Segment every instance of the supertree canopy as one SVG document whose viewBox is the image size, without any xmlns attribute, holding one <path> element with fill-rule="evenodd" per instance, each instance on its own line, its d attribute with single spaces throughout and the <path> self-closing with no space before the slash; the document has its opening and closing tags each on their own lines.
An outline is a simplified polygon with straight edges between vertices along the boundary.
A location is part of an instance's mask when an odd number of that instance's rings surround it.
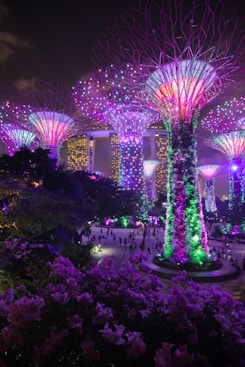
<svg viewBox="0 0 245 367">
<path fill-rule="evenodd" d="M 129 64 L 117 66 L 112 65 L 104 70 L 100 69 L 93 73 L 78 81 L 73 88 L 72 95 L 75 104 L 85 116 L 102 122 L 111 125 L 119 135 L 120 149 L 119 184 L 124 190 L 134 190 L 143 193 L 144 182 L 143 175 L 143 135 L 148 126 L 160 119 L 160 115 L 155 111 L 146 106 L 140 97 L 142 92 L 132 78 L 135 71 Z"/>
<path fill-rule="evenodd" d="M 0 126 L 0 138 L 4 143 L 7 148 L 8 152 L 10 156 L 13 156 L 15 152 L 20 150 L 21 148 L 25 147 L 30 149 L 33 150 L 38 147 L 38 141 L 36 140 L 36 136 L 31 132 L 19 127 L 18 125 L 10 124 L 5 124 Z"/>
<path fill-rule="evenodd" d="M 8 151 L 9 155 L 13 155 L 17 151 L 24 147 L 34 150 L 40 144 L 36 138 L 35 134 L 25 129 L 21 126 L 21 122 L 27 117 L 30 112 L 29 108 L 24 105 L 14 105 L 7 101 L 2 101 L 0 108 L 0 138 L 4 143 Z"/>
<path fill-rule="evenodd" d="M 182 264 L 189 261 L 202 264 L 210 257 L 200 200 L 198 192 L 196 162 L 197 164 L 196 137 L 197 117 L 201 108 L 218 94 L 225 85 L 231 82 L 232 75 L 237 76 L 244 43 L 243 22 L 239 23 L 238 17 L 233 15 L 232 3 L 228 5 L 219 0 L 215 2 L 207 0 L 202 1 L 194 0 L 189 2 L 176 0 L 171 0 L 140 2 L 139 8 L 135 12 L 116 20 L 102 40 L 98 40 L 98 45 L 94 53 L 96 58 L 113 62 L 119 58 L 142 66 L 135 77 L 148 96 L 144 102 L 161 113 L 169 134 L 169 146 L 168 203 L 166 223 L 165 242 L 163 248 L 163 256 L 175 263 Z"/>
<path fill-rule="evenodd" d="M 198 166 L 198 171 L 202 176 L 204 180 L 205 196 L 205 209 L 207 213 L 211 213 L 215 215 L 217 218 L 217 208 L 215 196 L 215 178 L 218 173 L 221 169 L 222 165 L 212 164 L 208 164 L 206 165 Z"/>
<path fill-rule="evenodd" d="M 238 130 L 230 132 L 221 134 L 217 134 L 212 136 L 204 141 L 206 145 L 223 153 L 227 158 L 229 162 L 229 205 L 230 211 L 240 207 L 244 203 L 245 197 L 244 187 L 243 180 L 244 160 L 245 148 L 245 130 Z"/>
<path fill-rule="evenodd" d="M 21 125 L 26 129 L 36 135 L 42 148 L 50 150 L 50 158 L 55 159 L 58 163 L 60 148 L 67 138 L 77 134 L 81 129 L 78 123 L 82 123 L 82 118 L 78 121 L 74 106 L 71 101 L 69 88 L 59 83 L 52 83 L 44 81 L 40 81 L 33 86 L 28 87 L 23 90 L 19 91 L 19 97 L 26 105 L 30 106 L 29 114 L 21 121 Z"/>
<path fill-rule="evenodd" d="M 245 129 L 245 97 L 234 97 L 234 98 L 226 100 L 221 104 L 218 104 L 205 115 L 201 120 L 201 124 L 203 128 L 212 133 L 219 134 L 241 129 Z"/>
</svg>

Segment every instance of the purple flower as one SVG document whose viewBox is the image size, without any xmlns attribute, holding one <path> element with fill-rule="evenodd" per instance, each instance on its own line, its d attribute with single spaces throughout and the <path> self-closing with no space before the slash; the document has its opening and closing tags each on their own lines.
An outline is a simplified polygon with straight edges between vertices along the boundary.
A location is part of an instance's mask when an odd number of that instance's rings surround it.
<svg viewBox="0 0 245 367">
<path fill-rule="evenodd" d="M 74 314 L 76 315 L 72 315 L 67 318 L 68 323 L 69 327 L 75 331 L 79 334 L 83 333 L 82 332 L 83 321 L 79 316 L 78 314 Z"/>
<path fill-rule="evenodd" d="M 116 324 L 113 324 L 113 329 L 109 327 L 108 323 L 106 323 L 103 329 L 98 331 L 102 334 L 102 335 L 105 340 L 112 344 L 117 345 L 121 345 L 125 343 L 125 341 L 123 337 L 123 333 L 125 328 L 125 326 Z"/>
<path fill-rule="evenodd" d="M 93 324 L 97 325 L 104 324 L 108 321 L 113 317 L 112 309 L 110 307 L 106 307 L 102 304 L 98 302 L 95 309 L 96 315 L 92 318 Z"/>
<path fill-rule="evenodd" d="M 41 319 L 42 310 L 45 306 L 45 302 L 43 298 L 39 296 L 34 296 L 26 297 L 28 296 L 24 296 L 16 300 L 10 305 L 9 312 L 7 318 L 8 321 L 16 327 L 22 327 L 27 323 L 34 321 L 40 321 Z"/>
<path fill-rule="evenodd" d="M 126 352 L 127 356 L 133 358 L 137 358 L 141 356 L 145 355 L 147 347 L 141 336 L 142 334 L 141 332 L 131 331 L 125 334 L 125 335 L 127 339 L 127 343 L 128 347 L 127 346 Z"/>
</svg>

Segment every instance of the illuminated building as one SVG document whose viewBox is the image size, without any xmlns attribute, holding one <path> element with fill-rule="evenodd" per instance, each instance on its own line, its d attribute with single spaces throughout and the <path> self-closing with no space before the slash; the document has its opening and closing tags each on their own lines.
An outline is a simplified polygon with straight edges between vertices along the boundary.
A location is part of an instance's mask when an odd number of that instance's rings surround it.
<svg viewBox="0 0 245 367">
<path fill-rule="evenodd" d="M 72 171 L 81 170 L 88 170 L 89 166 L 88 142 L 88 137 L 86 134 L 82 134 L 84 135 L 71 137 L 67 139 L 67 149 L 68 153 L 67 158 L 67 169 Z"/>
<path fill-rule="evenodd" d="M 245 143 L 245 130 L 238 130 L 220 134 L 216 134 L 205 140 L 206 145 L 223 153 L 227 158 L 229 162 L 229 206 L 230 210 L 234 210 L 239 208 L 243 204 L 245 200 L 245 193 L 243 177 L 244 165 Z"/>
<path fill-rule="evenodd" d="M 235 15 L 231 16 L 230 10 L 223 2 L 221 7 L 208 0 L 201 2 L 193 0 L 187 4 L 176 0 L 165 0 L 160 5 L 158 1 L 141 2 L 137 12 L 115 20 L 107 35 L 103 35 L 103 39 L 99 40 L 95 55 L 101 64 L 108 59 L 112 62 L 119 59 L 134 64 L 137 71 L 132 77 L 147 94 L 145 98 L 145 103 L 160 113 L 164 122 L 169 138 L 168 153 L 168 177 L 167 192 L 168 200 L 165 238 L 162 254 L 163 258 L 178 264 L 183 264 L 190 262 L 201 265 L 210 258 L 207 235 L 198 191 L 196 166 L 197 162 L 196 139 L 197 118 L 201 109 L 210 101 L 220 93 L 221 89 L 230 84 L 232 77 L 237 77 L 240 61 L 244 47 L 244 33 Z"/>
<path fill-rule="evenodd" d="M 204 180 L 205 196 L 205 209 L 207 213 L 211 213 L 215 215 L 217 218 L 217 208 L 215 194 L 215 177 L 219 171 L 220 171 L 221 167 L 220 165 L 210 164 L 206 164 L 208 165 L 203 165 L 198 167 L 198 171 L 202 176 Z"/>
<path fill-rule="evenodd" d="M 69 170 L 88 170 L 95 171 L 95 163 L 99 159 L 96 157 L 103 155 L 108 162 L 108 176 L 118 183 L 120 159 L 120 147 L 118 134 L 112 130 L 96 130 L 90 131 L 88 128 L 88 131 L 81 135 L 68 138 L 65 144 L 67 153 L 65 157 L 66 165 Z M 147 158 L 144 157 L 144 159 L 160 161 L 156 171 L 154 173 L 152 180 L 152 187 L 154 199 L 157 198 L 160 193 L 166 194 L 167 172 L 167 134 L 163 131 L 162 126 L 156 129 L 151 126 L 146 132 L 143 137 L 144 150 L 147 145 Z M 108 140 L 108 152 L 102 152 L 97 144 L 98 137 L 103 137 Z M 89 143 L 93 142 L 93 164 L 89 166 Z M 101 168 L 101 163 L 97 163 L 96 169 L 104 172 L 104 166 Z"/>
<path fill-rule="evenodd" d="M 114 132 L 115 133 L 111 132 L 109 136 L 110 143 L 109 141 L 110 151 L 111 167 L 111 171 L 110 178 L 115 181 L 118 182 L 119 175 L 120 159 L 120 144 L 118 134 Z"/>
</svg>

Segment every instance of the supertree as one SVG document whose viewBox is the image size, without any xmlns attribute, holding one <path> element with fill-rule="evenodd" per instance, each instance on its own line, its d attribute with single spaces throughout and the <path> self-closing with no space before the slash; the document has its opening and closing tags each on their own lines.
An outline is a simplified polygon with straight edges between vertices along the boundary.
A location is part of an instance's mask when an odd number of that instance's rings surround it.
<svg viewBox="0 0 245 367">
<path fill-rule="evenodd" d="M 145 183 L 145 188 L 146 196 L 151 204 L 154 199 L 155 195 L 154 193 L 154 189 L 152 179 L 153 181 L 153 176 L 156 170 L 160 163 L 158 160 L 144 160 L 143 163 L 143 171 Z"/>
<path fill-rule="evenodd" d="M 24 147 L 28 148 L 32 150 L 38 147 L 39 143 L 35 135 L 31 132 L 21 127 L 21 120 L 26 118 L 30 111 L 28 107 L 23 105 L 12 105 L 7 101 L 1 103 L 0 110 L 0 138 L 4 143 L 7 149 L 10 156 L 11 156 L 17 151 Z"/>
<path fill-rule="evenodd" d="M 237 130 L 226 133 L 220 134 L 216 134 L 204 140 L 205 144 L 212 148 L 217 150 L 224 154 L 227 158 L 229 162 L 229 209 L 232 211 L 239 209 L 244 203 L 245 199 L 245 195 L 243 181 L 244 158 L 245 150 L 245 130 Z"/>
<path fill-rule="evenodd" d="M 15 100 L 21 100 L 25 105 L 29 106 L 29 114 L 22 118 L 20 122 L 22 127 L 31 132 L 36 136 L 40 143 L 40 146 L 44 149 L 49 149 L 49 157 L 59 162 L 59 154 L 60 148 L 67 138 L 77 134 L 81 129 L 82 118 L 79 120 L 70 98 L 70 91 L 69 87 L 60 83 L 55 83 L 44 81 L 39 81 L 33 85 L 22 90 L 15 89 L 13 93 Z"/>
<path fill-rule="evenodd" d="M 117 66 L 113 65 L 103 70 L 99 69 L 95 72 L 91 73 L 78 81 L 72 88 L 72 97 L 75 104 L 83 114 L 90 118 L 103 122 L 112 126 L 119 136 L 120 148 L 120 154 L 119 177 L 118 184 L 125 190 L 134 190 L 142 195 L 144 191 L 143 164 L 143 135 L 149 125 L 160 119 L 160 115 L 140 101 L 139 96 L 141 92 L 131 79 L 135 71 L 129 64 Z"/>
<path fill-rule="evenodd" d="M 202 128 L 211 133 L 219 134 L 241 129 L 245 129 L 245 98 L 240 96 L 241 97 L 235 97 L 226 99 L 223 103 L 219 103 L 213 108 L 209 110 L 201 120 L 201 124 Z"/>
<path fill-rule="evenodd" d="M 189 2 L 176 0 L 145 2 L 140 2 L 138 11 L 115 21 L 108 31 L 98 43 L 94 53 L 97 58 L 103 61 L 108 60 L 114 62 L 118 59 L 125 59 L 132 63 L 142 65 L 137 77 L 141 82 L 148 96 L 145 102 L 161 113 L 169 134 L 169 148 L 168 201 L 165 238 L 163 249 L 163 257 L 175 263 L 182 264 L 189 262 L 202 264 L 210 257 L 205 226 L 198 193 L 196 164 L 197 160 L 196 137 L 197 117 L 201 108 L 217 95 L 224 86 L 231 82 L 232 75 L 237 75 L 242 54 L 244 39 L 243 22 L 239 23 L 238 17 L 233 15 L 233 8 L 226 9 L 225 4 L 221 1 L 212 2 L 208 0 L 202 2 L 195 0 Z"/>
<path fill-rule="evenodd" d="M 217 217 L 217 208 L 215 196 L 215 178 L 218 173 L 221 169 L 222 167 L 221 165 L 213 164 L 205 164 L 207 165 L 202 165 L 197 167 L 198 171 L 202 176 L 204 180 L 205 196 L 205 209 L 207 213 L 213 215 L 216 219 Z"/>
</svg>

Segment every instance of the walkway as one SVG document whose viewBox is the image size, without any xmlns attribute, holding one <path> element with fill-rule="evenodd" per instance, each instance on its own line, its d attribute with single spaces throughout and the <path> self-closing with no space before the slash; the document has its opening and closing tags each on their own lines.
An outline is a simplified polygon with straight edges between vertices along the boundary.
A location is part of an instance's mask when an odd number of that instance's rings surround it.
<svg viewBox="0 0 245 367">
<path fill-rule="evenodd" d="M 123 261 L 128 261 L 131 255 L 136 252 L 141 251 L 141 247 L 143 239 L 143 231 L 138 229 L 122 228 L 118 228 L 108 229 L 103 227 L 99 227 L 94 225 L 91 229 L 91 236 L 95 236 L 95 242 L 101 245 L 101 251 L 94 255 L 95 258 L 99 260 L 106 256 L 113 256 L 118 267 Z M 240 300 L 245 303 L 245 271 L 242 270 L 239 272 L 236 267 L 231 265 L 230 261 L 223 260 L 223 265 L 222 269 L 207 274 L 207 272 L 190 273 L 189 277 L 200 283 L 202 287 L 206 287 L 210 286 L 210 283 L 214 283 L 215 287 L 221 290 L 231 293 L 235 298 Z M 149 253 L 149 259 L 148 264 L 152 269 L 154 273 L 158 274 L 164 284 L 171 285 L 171 277 L 176 275 L 176 271 L 167 271 L 162 268 L 158 267 L 151 261 L 156 251 L 158 244 L 161 243 L 164 236 L 164 230 L 160 227 L 153 234 L 153 228 L 150 228 L 145 238 L 145 243 L 144 252 Z M 229 246 L 225 250 L 231 253 L 233 260 L 237 262 L 238 266 L 242 269 L 242 258 L 245 253 L 245 244 L 233 243 L 229 243 Z M 211 240 L 209 242 L 212 247 L 217 253 L 222 250 L 222 242 Z"/>
</svg>

